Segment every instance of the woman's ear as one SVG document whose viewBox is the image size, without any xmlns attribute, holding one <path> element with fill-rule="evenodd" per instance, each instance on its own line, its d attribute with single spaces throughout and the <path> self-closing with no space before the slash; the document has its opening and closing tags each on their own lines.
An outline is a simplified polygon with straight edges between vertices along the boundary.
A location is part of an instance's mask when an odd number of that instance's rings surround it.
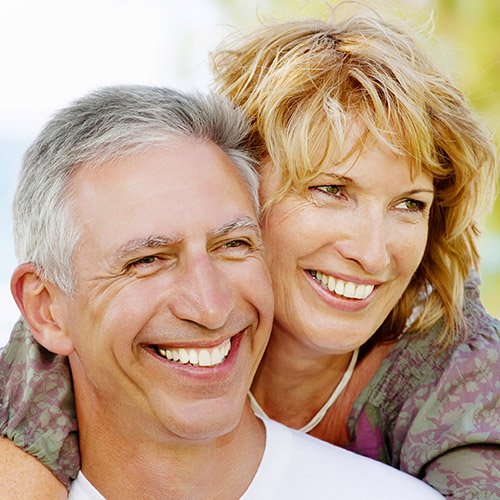
<svg viewBox="0 0 500 500">
<path fill-rule="evenodd" d="M 11 280 L 11 292 L 17 305 L 36 340 L 48 350 L 57 354 L 68 355 L 72 353 L 74 349 L 73 343 L 64 326 L 64 319 L 61 312 L 65 296 L 57 286 L 41 277 L 35 265 L 30 263 L 18 265 L 13 274 Z"/>
</svg>

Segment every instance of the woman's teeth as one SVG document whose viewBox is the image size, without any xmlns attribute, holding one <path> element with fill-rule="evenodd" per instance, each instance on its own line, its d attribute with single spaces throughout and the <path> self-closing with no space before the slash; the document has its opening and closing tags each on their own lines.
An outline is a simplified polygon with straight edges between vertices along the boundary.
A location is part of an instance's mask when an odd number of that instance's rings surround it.
<svg viewBox="0 0 500 500">
<path fill-rule="evenodd" d="M 189 364 L 197 366 L 209 367 L 219 365 L 226 359 L 231 347 L 231 340 L 229 338 L 219 346 L 211 348 L 180 348 L 176 349 L 172 348 L 168 349 L 156 348 L 159 355 L 169 360 L 184 364 Z"/>
<path fill-rule="evenodd" d="M 342 280 L 322 273 L 318 271 L 310 271 L 310 273 L 320 284 L 324 288 L 339 295 L 349 298 L 360 299 L 360 300 L 365 299 L 371 294 L 374 288 L 374 285 L 370 285 L 358 284 Z"/>
</svg>

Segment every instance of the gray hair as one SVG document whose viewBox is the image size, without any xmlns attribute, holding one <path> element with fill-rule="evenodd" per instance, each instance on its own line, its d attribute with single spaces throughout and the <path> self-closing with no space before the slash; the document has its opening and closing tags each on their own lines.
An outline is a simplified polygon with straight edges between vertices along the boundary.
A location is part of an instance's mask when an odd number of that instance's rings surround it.
<svg viewBox="0 0 500 500">
<path fill-rule="evenodd" d="M 64 293 L 69 294 L 74 288 L 74 274 L 72 268 L 72 256 L 81 236 L 80 228 L 74 223 L 69 202 L 69 186 L 73 173 L 80 168 L 96 168 L 111 160 L 143 153 L 150 148 L 167 145 L 177 138 L 184 137 L 210 141 L 219 146 L 235 165 L 246 184 L 258 213 L 258 179 L 253 158 L 245 145 L 248 133 L 247 124 L 242 114 L 222 98 L 212 95 L 186 94 L 167 88 L 140 86 L 117 86 L 100 89 L 76 101 L 58 112 L 47 124 L 25 154 L 14 199 L 14 240 L 18 261 L 34 263 L 42 276 L 57 285 Z"/>
</svg>

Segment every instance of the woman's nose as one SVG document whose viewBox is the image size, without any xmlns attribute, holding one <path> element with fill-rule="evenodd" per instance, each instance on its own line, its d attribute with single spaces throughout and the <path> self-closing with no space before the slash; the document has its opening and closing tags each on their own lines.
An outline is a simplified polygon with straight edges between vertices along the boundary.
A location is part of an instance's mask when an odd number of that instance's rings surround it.
<svg viewBox="0 0 500 500">
<path fill-rule="evenodd" d="M 377 210 L 373 209 L 360 212 L 349 221 L 344 222 L 344 232 L 345 237 L 338 242 L 338 247 L 340 252 L 344 258 L 358 262 L 367 273 L 374 275 L 380 273 L 389 266 L 391 259 L 389 244 L 391 229 L 389 224 L 383 214 Z"/>
</svg>

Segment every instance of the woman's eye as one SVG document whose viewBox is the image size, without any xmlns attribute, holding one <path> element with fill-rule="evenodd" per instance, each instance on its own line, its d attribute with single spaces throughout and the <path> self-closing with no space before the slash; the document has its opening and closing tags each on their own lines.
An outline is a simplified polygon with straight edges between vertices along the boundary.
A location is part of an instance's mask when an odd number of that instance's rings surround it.
<svg viewBox="0 0 500 500">
<path fill-rule="evenodd" d="M 417 212 L 422 211 L 426 207 L 426 203 L 423 202 L 418 200 L 412 199 L 406 199 L 399 203 L 396 207 L 410 212 Z"/>
<path fill-rule="evenodd" d="M 319 186 L 316 186 L 312 188 L 321 192 L 325 193 L 329 195 L 337 196 L 337 195 L 341 194 L 342 190 L 342 186 L 338 185 L 323 185 Z"/>
</svg>

